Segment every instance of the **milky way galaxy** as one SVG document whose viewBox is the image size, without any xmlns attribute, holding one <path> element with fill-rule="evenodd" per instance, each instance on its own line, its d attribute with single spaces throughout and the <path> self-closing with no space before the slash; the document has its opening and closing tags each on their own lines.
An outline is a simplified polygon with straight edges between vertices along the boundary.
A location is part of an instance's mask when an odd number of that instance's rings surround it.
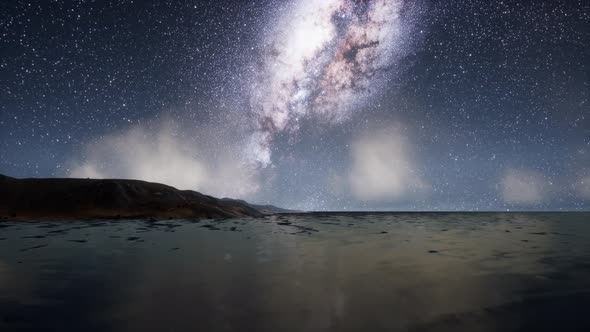
<svg viewBox="0 0 590 332">
<path fill-rule="evenodd" d="M 270 147 L 274 134 L 285 131 L 294 132 L 299 129 L 299 121 L 304 118 L 314 116 L 323 122 L 336 123 L 343 121 L 354 108 L 375 93 L 382 78 L 380 74 L 392 66 L 402 44 L 404 20 L 402 16 L 404 0 L 387 1 L 331 0 L 326 1 L 300 0 L 286 10 L 276 22 L 278 28 L 272 29 L 263 42 L 267 49 L 252 90 L 251 106 L 255 117 L 257 132 L 251 137 L 247 157 L 258 166 L 265 167 L 271 163 Z"/>
<path fill-rule="evenodd" d="M 416 0 L 308 0 L 32 1 L 4 1 L 0 16 L 0 174 L 16 177 L 74 177 L 131 178 L 163 183 L 205 193 L 301 210 L 590 210 L 590 32 L 590 0 L 448 1 Z"/>
</svg>

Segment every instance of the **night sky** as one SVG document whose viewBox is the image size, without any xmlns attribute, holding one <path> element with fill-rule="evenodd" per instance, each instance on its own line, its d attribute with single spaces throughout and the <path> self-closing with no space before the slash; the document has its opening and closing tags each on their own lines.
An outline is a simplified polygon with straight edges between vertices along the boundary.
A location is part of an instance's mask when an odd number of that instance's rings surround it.
<svg viewBox="0 0 590 332">
<path fill-rule="evenodd" d="M 590 111 L 589 104 L 590 2 L 584 0 L 524 1 L 288 0 L 219 1 L 6 1 L 0 3 L 0 173 L 16 177 L 107 177 L 144 179 L 215 195 L 309 210 L 590 210 Z"/>
</svg>

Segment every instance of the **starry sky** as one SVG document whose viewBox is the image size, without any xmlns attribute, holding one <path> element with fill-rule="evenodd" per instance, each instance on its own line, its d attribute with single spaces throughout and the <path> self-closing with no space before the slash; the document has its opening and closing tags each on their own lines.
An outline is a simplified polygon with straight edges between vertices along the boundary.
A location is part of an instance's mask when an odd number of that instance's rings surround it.
<svg viewBox="0 0 590 332">
<path fill-rule="evenodd" d="M 28 1 L 10 0 L 0 3 L 0 173 L 16 177 L 63 177 L 134 178 L 165 183 L 183 189 L 307 210 L 590 210 L 590 111 L 589 104 L 590 2 L 582 0 L 525 1 L 328 0 Z"/>
</svg>

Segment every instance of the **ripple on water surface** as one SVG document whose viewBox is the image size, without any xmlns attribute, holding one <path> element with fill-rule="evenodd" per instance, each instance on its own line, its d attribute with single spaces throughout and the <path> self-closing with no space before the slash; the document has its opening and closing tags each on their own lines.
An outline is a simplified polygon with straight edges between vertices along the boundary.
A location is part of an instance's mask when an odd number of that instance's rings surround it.
<svg viewBox="0 0 590 332">
<path fill-rule="evenodd" d="M 590 213 L 312 213 L 271 216 L 261 219 L 201 220 L 61 222 L 0 222 L 0 330 L 119 331 L 136 330 L 279 331 L 467 331 L 576 330 L 590 326 L 590 319 L 586 312 L 590 304 Z"/>
</svg>

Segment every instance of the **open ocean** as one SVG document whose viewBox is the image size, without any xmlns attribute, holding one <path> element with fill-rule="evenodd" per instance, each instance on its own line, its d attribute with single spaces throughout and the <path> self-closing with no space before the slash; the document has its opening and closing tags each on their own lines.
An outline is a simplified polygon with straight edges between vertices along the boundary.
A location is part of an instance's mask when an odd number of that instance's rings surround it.
<svg viewBox="0 0 590 332">
<path fill-rule="evenodd" d="M 374 331 L 590 331 L 590 213 L 308 213 L 271 216 L 263 219 L 136 221 L 0 222 L 0 331 Z"/>
</svg>

